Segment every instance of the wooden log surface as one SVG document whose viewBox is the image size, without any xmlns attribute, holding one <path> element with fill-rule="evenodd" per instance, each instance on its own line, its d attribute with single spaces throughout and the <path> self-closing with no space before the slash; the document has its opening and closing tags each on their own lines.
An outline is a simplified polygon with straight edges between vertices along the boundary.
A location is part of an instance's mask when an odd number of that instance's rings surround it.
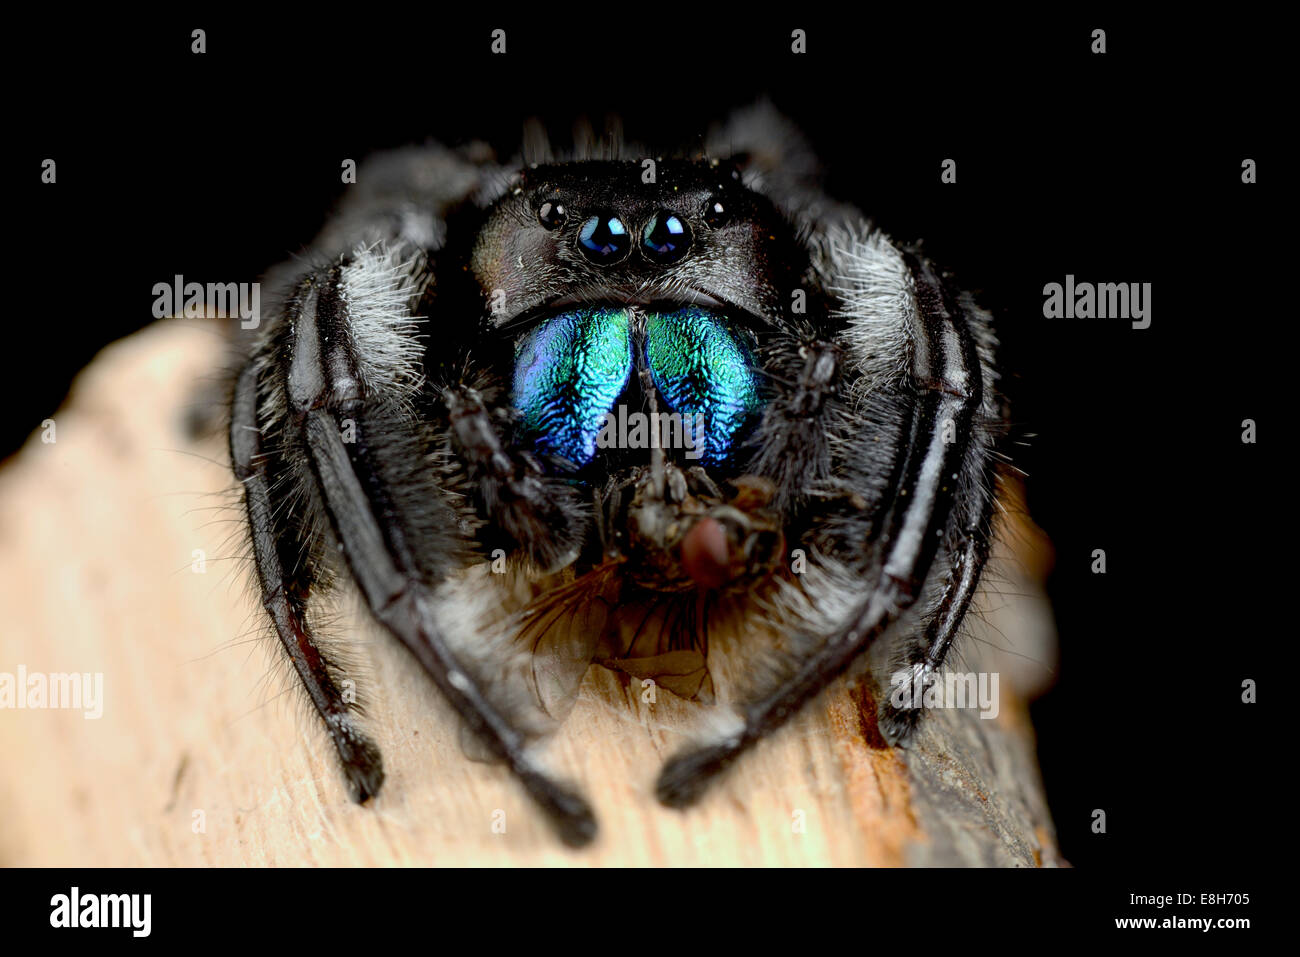
<svg viewBox="0 0 1300 957">
<path fill-rule="evenodd" d="M 743 757 L 694 810 L 666 810 L 653 799 L 654 778 L 664 758 L 683 744 L 702 707 L 662 692 L 652 705 L 641 700 L 640 687 L 597 665 L 587 675 L 578 704 L 551 744 L 551 761 L 591 799 L 601 823 L 599 841 L 583 851 L 566 850 L 503 768 L 467 760 L 452 711 L 406 652 L 354 610 L 343 611 L 337 628 L 351 633 L 376 687 L 369 724 L 385 757 L 387 780 L 382 794 L 365 807 L 350 803 L 328 742 L 293 685 L 251 589 L 238 503 L 221 436 L 195 441 L 186 434 L 186 413 L 226 363 L 220 336 L 209 321 L 164 320 L 106 349 L 82 374 L 54 420 L 53 443 L 40 430 L 0 470 L 0 672 L 103 674 L 102 717 L 71 709 L 0 707 L 0 865 L 169 866 L 236 865 L 1050 865 L 1060 863 L 1035 761 L 1033 736 L 1022 695 L 1045 687 L 1054 664 L 1051 619 L 1041 593 L 1044 547 L 1029 523 L 1014 516 L 999 548 L 1001 577 L 964 646 L 965 669 L 998 671 L 1002 698 L 998 718 L 982 721 L 974 710 L 935 710 L 907 751 L 887 748 L 878 734 L 868 680 L 843 678 L 776 734 Z"/>
</svg>

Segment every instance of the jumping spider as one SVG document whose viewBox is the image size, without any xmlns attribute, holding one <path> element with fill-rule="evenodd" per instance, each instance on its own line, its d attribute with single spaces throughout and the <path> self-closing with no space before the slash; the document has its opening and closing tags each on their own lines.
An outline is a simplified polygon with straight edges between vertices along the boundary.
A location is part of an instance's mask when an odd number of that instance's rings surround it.
<svg viewBox="0 0 1300 957">
<path fill-rule="evenodd" d="M 376 795 L 384 779 L 381 761 L 312 622 L 313 599 L 341 582 L 353 582 L 374 616 L 409 649 L 491 753 L 504 760 L 572 846 L 590 841 L 597 826 L 586 801 L 545 774 L 529 746 L 561 717 L 591 661 L 654 677 L 686 698 L 714 699 L 708 653 L 711 630 L 756 635 L 749 678 L 726 689 L 731 726 L 669 760 L 658 777 L 659 800 L 683 808 L 741 752 L 781 724 L 871 648 L 890 671 L 929 676 L 941 667 L 974 594 L 989 547 L 1003 409 L 995 394 L 990 319 L 916 250 L 891 242 L 853 209 L 821 194 L 800 142 L 779 118 L 760 110 L 738 116 L 696 155 L 651 158 L 626 148 L 612 157 L 497 164 L 480 149 L 416 148 L 383 155 L 367 165 L 308 257 L 271 273 L 288 292 L 253 342 L 234 389 L 230 445 L 245 504 L 264 607 L 336 749 L 356 801 Z M 902 742 L 922 712 L 896 708 L 882 695 L 878 721 L 888 741 Z M 637 414 L 654 429 L 672 420 L 681 440 L 634 442 L 623 423 Z"/>
</svg>

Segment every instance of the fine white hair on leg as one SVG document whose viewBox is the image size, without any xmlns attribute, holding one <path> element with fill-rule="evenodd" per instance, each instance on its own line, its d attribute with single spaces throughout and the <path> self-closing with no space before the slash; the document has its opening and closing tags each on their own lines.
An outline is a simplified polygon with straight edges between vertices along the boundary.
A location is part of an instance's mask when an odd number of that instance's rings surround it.
<svg viewBox="0 0 1300 957">
<path fill-rule="evenodd" d="M 420 317 L 412 316 L 412 309 L 422 293 L 427 279 L 423 254 L 405 253 L 399 246 L 374 245 L 356 247 L 351 262 L 341 269 L 341 289 L 356 346 L 356 360 L 364 386 L 369 394 L 386 394 L 399 401 L 409 401 L 423 381 L 420 367 L 424 346 L 418 335 Z"/>
<path fill-rule="evenodd" d="M 871 229 L 865 222 L 831 227 L 821 237 L 817 267 L 823 276 L 826 289 L 835 297 L 836 305 L 833 315 L 846 321 L 844 337 L 854 398 L 859 400 L 869 392 L 893 383 L 907 371 L 910 354 L 909 332 L 914 324 L 915 294 L 911 273 L 900 254 L 883 233 Z"/>
</svg>

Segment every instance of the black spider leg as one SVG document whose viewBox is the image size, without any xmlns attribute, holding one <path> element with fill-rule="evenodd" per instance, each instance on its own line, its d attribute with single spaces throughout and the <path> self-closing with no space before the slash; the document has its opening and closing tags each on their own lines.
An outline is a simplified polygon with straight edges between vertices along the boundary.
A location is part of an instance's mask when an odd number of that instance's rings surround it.
<svg viewBox="0 0 1300 957">
<path fill-rule="evenodd" d="M 902 484 L 886 525 L 886 545 L 876 585 L 846 625 L 817 648 L 783 684 L 742 710 L 742 728 L 722 741 L 684 751 L 665 762 L 657 783 L 657 796 L 665 805 L 684 808 L 698 800 L 711 780 L 751 745 L 780 726 L 843 671 L 917 601 L 939 546 L 957 490 L 951 475 L 958 474 L 970 445 L 972 421 L 984 395 L 977 348 L 963 317 L 953 309 L 929 263 L 910 255 L 907 261 L 915 281 L 917 309 L 912 374 L 920 395 L 905 456 Z"/>
<path fill-rule="evenodd" d="M 442 395 L 458 450 L 481 497 L 485 511 L 493 520 L 492 527 L 503 530 L 512 545 L 522 548 L 533 562 L 546 571 L 572 560 L 581 542 L 581 520 L 585 509 L 573 488 L 544 474 L 536 458 L 529 453 L 507 447 L 500 438 L 481 392 L 465 384 L 454 384 L 443 390 Z"/>
<path fill-rule="evenodd" d="M 897 707 L 889 696 L 885 696 L 878 706 L 878 724 L 886 740 L 896 746 L 902 746 L 916 729 L 924 712 L 915 695 L 942 668 L 978 587 L 982 571 L 989 557 L 995 498 L 993 491 L 996 477 L 991 463 L 981 471 L 982 487 L 974 491 L 977 501 L 968 508 L 957 528 L 959 545 L 937 606 L 920 640 L 909 645 L 906 658 L 896 664 L 895 673 L 904 673 L 912 691 L 914 707 Z"/>
<path fill-rule="evenodd" d="M 776 484 L 776 508 L 798 510 L 809 490 L 825 487 L 830 471 L 830 449 L 826 438 L 841 369 L 840 348 L 832 342 L 809 337 L 793 350 L 786 344 L 786 352 L 777 354 L 777 365 L 783 374 L 769 377 L 769 387 L 774 391 L 761 424 L 747 444 L 757 451 L 749 466 L 750 472 L 771 478 Z"/>
<path fill-rule="evenodd" d="M 233 404 L 230 440 L 234 475 L 244 486 L 246 506 L 263 603 L 294 668 L 335 745 L 354 800 L 362 803 L 378 793 L 384 779 L 381 755 L 376 746 L 355 727 L 348 706 L 329 672 L 326 661 L 305 623 L 300 598 L 284 570 L 283 554 L 296 554 L 298 543 L 287 528 L 276 529 L 270 497 L 258 417 L 258 390 L 256 362 L 248 362 L 238 378 Z"/>
<path fill-rule="evenodd" d="M 461 667 L 434 621 L 431 589 L 421 575 L 411 546 L 400 524 L 388 519 L 396 513 L 370 444 L 361 381 L 335 271 L 325 283 L 315 283 L 306 289 L 294 327 L 293 357 L 288 376 L 290 407 L 300 423 L 322 499 L 353 576 L 373 614 L 411 651 L 472 730 L 506 763 L 538 804 L 548 812 L 562 840 L 571 846 L 581 846 L 594 838 L 596 822 L 587 802 L 550 779 L 525 753 L 526 739 L 489 700 L 476 680 Z M 340 422 L 348 416 L 361 423 L 353 441 L 345 443 Z"/>
</svg>

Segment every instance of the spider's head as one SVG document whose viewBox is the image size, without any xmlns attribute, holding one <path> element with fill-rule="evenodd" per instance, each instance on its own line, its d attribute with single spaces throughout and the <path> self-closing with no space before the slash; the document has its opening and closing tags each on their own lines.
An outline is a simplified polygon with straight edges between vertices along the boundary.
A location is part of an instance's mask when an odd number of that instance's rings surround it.
<svg viewBox="0 0 1300 957">
<path fill-rule="evenodd" d="M 789 227 L 767 198 L 743 186 L 737 169 L 717 162 L 662 161 L 653 169 L 653 182 L 644 182 L 651 171 L 636 162 L 598 161 L 535 167 L 522 172 L 514 189 L 496 204 L 478 238 L 471 265 L 497 327 L 506 326 L 575 303 L 607 302 L 645 304 L 658 300 L 699 304 L 764 324 L 780 323 L 787 296 L 807 262 Z"/>
<path fill-rule="evenodd" d="M 710 161 L 659 161 L 651 172 L 643 163 L 609 161 L 535 167 L 522 172 L 514 188 L 490 210 L 472 253 L 471 269 L 486 303 L 486 332 L 510 353 L 512 404 L 518 414 L 516 439 L 573 481 L 621 490 L 609 496 L 604 527 L 617 529 L 615 547 L 671 556 L 666 564 L 649 559 L 638 564 L 668 586 L 733 580 L 732 559 L 749 557 L 753 536 L 773 523 L 753 512 L 767 502 L 763 494 L 719 491 L 719 483 L 743 476 L 748 436 L 761 420 L 765 403 L 765 373 L 759 358 L 765 337 L 786 325 L 783 311 L 809 262 L 792 229 L 767 198 L 745 187 L 737 169 Z"/>
</svg>

